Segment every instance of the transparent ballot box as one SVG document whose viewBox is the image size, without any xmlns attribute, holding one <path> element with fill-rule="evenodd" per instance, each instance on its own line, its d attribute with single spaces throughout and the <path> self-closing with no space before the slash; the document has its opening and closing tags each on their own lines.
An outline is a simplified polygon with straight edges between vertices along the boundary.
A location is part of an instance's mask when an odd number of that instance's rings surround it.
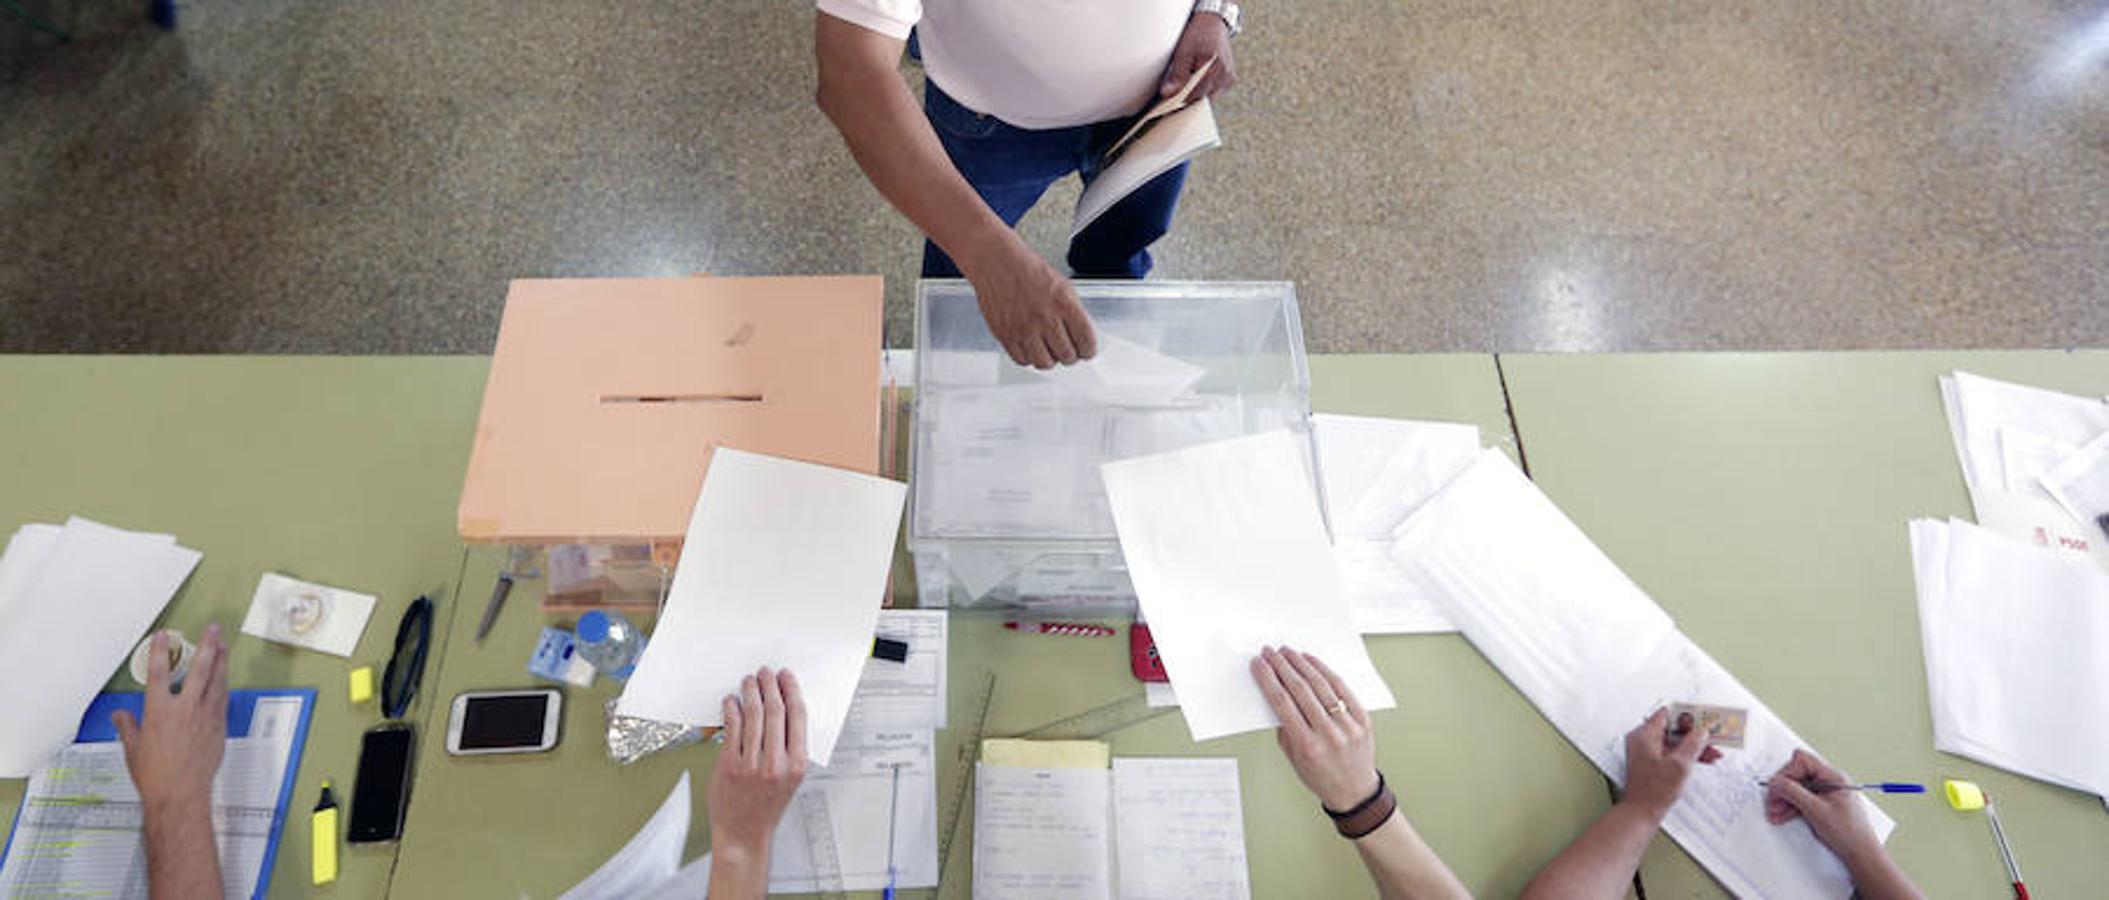
<svg viewBox="0 0 2109 900">
<path fill-rule="evenodd" d="M 1099 473 L 1100 463 L 1282 428 L 1299 432 L 1309 453 L 1309 375 L 1294 288 L 1290 283 L 1174 282 L 1077 282 L 1076 289 L 1097 330 L 1098 353 L 1092 361 L 1043 373 L 1013 363 L 988 331 L 971 286 L 962 280 L 923 281 L 918 291 L 909 534 L 921 605 L 1041 614 L 1115 614 L 1133 612 L 1134 598 Z"/>
</svg>

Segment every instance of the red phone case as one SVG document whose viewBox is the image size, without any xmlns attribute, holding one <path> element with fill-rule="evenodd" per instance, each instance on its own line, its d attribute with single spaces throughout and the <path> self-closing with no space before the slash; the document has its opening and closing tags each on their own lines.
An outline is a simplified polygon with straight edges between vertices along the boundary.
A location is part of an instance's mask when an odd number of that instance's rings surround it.
<svg viewBox="0 0 2109 900">
<path fill-rule="evenodd" d="M 1156 648 L 1148 626 L 1137 622 L 1130 629 L 1131 664 L 1134 675 L 1140 680 L 1145 682 L 1168 683 L 1169 679 Z"/>
</svg>

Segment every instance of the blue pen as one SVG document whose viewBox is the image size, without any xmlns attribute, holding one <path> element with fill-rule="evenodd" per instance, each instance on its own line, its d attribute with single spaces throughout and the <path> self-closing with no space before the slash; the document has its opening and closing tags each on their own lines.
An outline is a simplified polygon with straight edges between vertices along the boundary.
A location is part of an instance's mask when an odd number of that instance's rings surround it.
<svg viewBox="0 0 2109 900">
<path fill-rule="evenodd" d="M 888 882 L 882 893 L 882 900 L 894 900 L 897 883 L 897 873 L 894 855 L 894 831 L 897 808 L 899 780 L 901 764 L 894 764 L 888 767 L 892 769 L 892 779 L 887 842 L 888 846 L 888 856 L 887 860 Z"/>
<path fill-rule="evenodd" d="M 1927 789 L 1923 784 L 1903 782 L 1881 782 L 1860 784 L 1805 783 L 1803 787 L 1820 794 L 1843 790 L 1875 791 L 1892 794 L 1916 794 L 1925 793 Z M 1760 786 L 1769 786 L 1770 780 L 1759 780 Z"/>
</svg>

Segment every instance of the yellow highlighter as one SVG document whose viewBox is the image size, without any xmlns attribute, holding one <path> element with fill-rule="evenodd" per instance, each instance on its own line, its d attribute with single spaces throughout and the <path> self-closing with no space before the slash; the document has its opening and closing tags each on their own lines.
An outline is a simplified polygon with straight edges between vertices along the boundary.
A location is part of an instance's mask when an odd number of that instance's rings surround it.
<svg viewBox="0 0 2109 900">
<path fill-rule="evenodd" d="M 316 886 L 333 882 L 337 875 L 337 845 L 339 812 L 331 792 L 329 781 L 325 780 L 322 785 L 320 799 L 312 814 L 312 881 Z"/>
</svg>

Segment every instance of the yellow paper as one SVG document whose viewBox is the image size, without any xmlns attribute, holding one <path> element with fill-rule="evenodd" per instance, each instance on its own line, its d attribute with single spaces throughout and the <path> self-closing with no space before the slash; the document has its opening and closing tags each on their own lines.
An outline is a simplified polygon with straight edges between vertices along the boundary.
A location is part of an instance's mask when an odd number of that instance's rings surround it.
<svg viewBox="0 0 2109 900">
<path fill-rule="evenodd" d="M 1039 741 L 1016 739 L 988 739 L 983 741 L 981 761 L 983 765 L 1023 768 L 1054 769 L 1107 769 L 1110 764 L 1110 744 L 1098 741 Z"/>
</svg>

